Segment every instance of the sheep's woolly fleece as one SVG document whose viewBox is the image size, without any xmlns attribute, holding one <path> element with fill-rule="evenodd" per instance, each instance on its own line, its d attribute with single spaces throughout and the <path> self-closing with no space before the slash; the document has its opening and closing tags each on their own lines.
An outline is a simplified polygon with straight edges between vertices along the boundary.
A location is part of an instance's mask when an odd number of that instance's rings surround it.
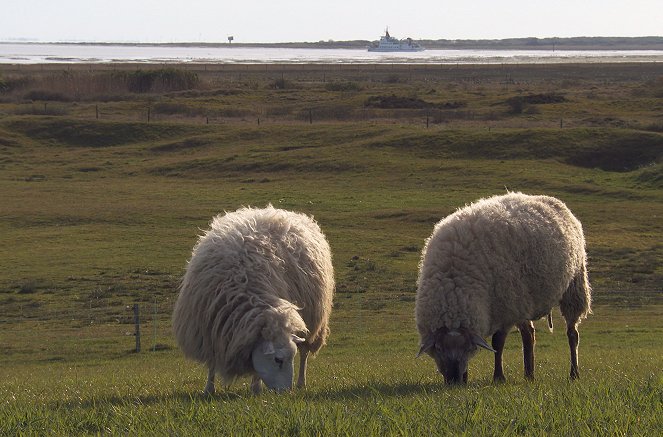
<svg viewBox="0 0 663 437">
<path fill-rule="evenodd" d="M 437 223 L 423 250 L 420 266 L 416 304 L 416 322 L 423 344 L 431 334 L 443 327 L 450 329 L 466 328 L 483 337 L 526 320 L 535 320 L 549 313 L 552 307 L 559 304 L 567 323 L 576 324 L 590 312 L 590 287 L 587 279 L 585 243 L 581 224 L 560 200 L 546 196 L 531 196 L 520 193 L 510 193 L 506 195 L 482 199 L 459 210 Z"/>
<path fill-rule="evenodd" d="M 306 215 L 273 208 L 271 205 L 263 209 L 244 208 L 214 218 L 208 231 L 200 237 L 194 249 L 181 285 L 173 316 L 173 325 L 176 338 L 185 355 L 215 369 L 227 383 L 239 376 L 252 373 L 251 352 L 260 337 L 273 341 L 278 336 L 292 333 L 305 337 L 308 349 L 314 353 L 323 346 L 328 334 L 328 320 L 332 305 L 334 285 L 330 248 L 317 223 Z"/>
</svg>

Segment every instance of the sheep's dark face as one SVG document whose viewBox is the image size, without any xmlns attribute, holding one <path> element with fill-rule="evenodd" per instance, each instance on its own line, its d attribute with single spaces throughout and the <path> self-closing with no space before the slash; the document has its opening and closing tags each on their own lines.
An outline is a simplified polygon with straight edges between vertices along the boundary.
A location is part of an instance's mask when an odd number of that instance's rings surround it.
<svg viewBox="0 0 663 437">
<path fill-rule="evenodd" d="M 473 355 L 477 352 L 479 347 L 483 347 L 494 352 L 486 343 L 482 338 L 466 329 L 449 330 L 444 327 L 432 335 L 430 339 L 424 344 L 421 347 L 420 353 L 425 352 L 429 354 L 435 360 L 438 370 L 443 376 L 446 383 L 450 384 L 467 383 L 468 364 Z"/>
<path fill-rule="evenodd" d="M 285 338 L 281 341 L 274 341 L 261 340 L 255 346 L 251 356 L 254 369 L 262 381 L 271 389 L 278 391 L 290 390 L 292 388 L 294 371 L 294 360 L 297 350 L 297 343 L 304 340 L 296 336 L 292 335 Z"/>
</svg>

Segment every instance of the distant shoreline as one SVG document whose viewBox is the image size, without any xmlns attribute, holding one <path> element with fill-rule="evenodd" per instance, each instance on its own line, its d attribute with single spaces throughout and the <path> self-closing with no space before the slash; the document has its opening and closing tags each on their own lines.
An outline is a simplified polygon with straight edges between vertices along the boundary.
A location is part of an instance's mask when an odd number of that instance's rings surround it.
<svg viewBox="0 0 663 437">
<path fill-rule="evenodd" d="M 517 38 L 490 40 L 448 40 L 444 39 L 434 40 L 415 40 L 424 47 L 431 50 L 539 50 L 546 51 L 557 50 L 561 51 L 576 50 L 663 50 L 663 37 L 655 36 L 645 37 L 581 37 L 559 38 Z M 229 48 L 233 47 L 280 48 L 351 49 L 365 49 L 373 41 L 363 40 L 346 41 L 292 42 L 271 43 L 213 42 L 183 42 L 161 43 L 121 42 L 66 42 L 12 41 L 0 41 L 0 44 L 52 45 L 100 46 L 169 47 L 190 47 Z"/>
</svg>

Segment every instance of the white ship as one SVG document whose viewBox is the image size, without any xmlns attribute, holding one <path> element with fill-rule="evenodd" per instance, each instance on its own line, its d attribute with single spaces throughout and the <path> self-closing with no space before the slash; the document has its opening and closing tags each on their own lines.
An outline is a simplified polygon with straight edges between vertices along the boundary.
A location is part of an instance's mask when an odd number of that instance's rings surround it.
<svg viewBox="0 0 663 437">
<path fill-rule="evenodd" d="M 389 35 L 388 28 L 387 28 L 384 36 L 381 36 L 379 41 L 368 47 L 368 51 L 381 52 L 416 52 L 426 50 L 421 46 L 410 38 L 400 40 Z"/>
</svg>

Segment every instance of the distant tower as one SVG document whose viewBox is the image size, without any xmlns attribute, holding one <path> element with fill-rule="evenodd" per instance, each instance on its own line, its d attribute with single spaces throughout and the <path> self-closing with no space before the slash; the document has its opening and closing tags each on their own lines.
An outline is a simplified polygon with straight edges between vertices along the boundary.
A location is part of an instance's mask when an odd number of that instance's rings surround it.
<svg viewBox="0 0 663 437">
<path fill-rule="evenodd" d="M 232 36 L 228 36 L 228 39 L 227 37 L 229 44 L 231 44 L 234 39 L 234 37 Z"/>
</svg>

